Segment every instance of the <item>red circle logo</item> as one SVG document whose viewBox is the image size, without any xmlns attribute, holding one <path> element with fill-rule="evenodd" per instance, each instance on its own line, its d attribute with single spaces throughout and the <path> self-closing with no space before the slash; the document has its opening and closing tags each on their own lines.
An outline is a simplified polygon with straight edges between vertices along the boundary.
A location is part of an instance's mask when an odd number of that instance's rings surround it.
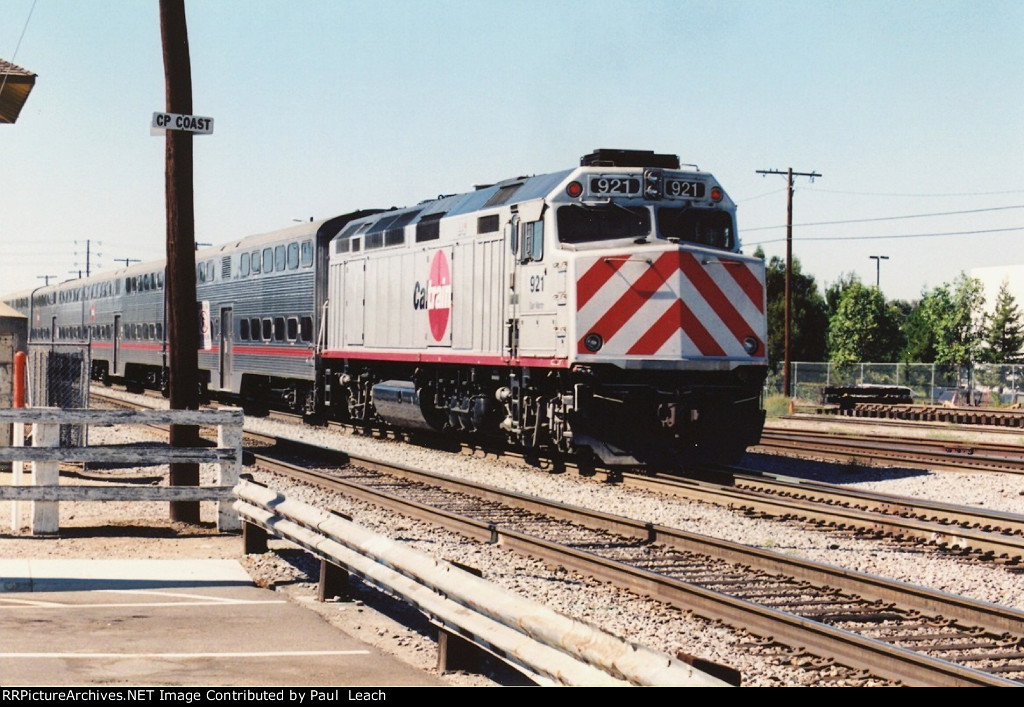
<svg viewBox="0 0 1024 707">
<path fill-rule="evenodd" d="M 435 341 L 441 342 L 448 328 L 452 298 L 452 290 L 450 273 L 448 261 L 443 251 L 437 251 L 431 263 L 427 285 L 427 302 L 426 306 L 431 333 Z"/>
</svg>

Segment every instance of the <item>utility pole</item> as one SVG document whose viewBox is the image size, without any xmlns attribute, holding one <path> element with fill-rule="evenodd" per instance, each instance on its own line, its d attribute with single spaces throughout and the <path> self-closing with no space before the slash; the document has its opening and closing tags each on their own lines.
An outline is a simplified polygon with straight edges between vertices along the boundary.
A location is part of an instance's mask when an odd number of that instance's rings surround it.
<svg viewBox="0 0 1024 707">
<path fill-rule="evenodd" d="M 51 279 L 56 279 L 57 275 L 40 275 L 42 276 L 37 276 L 37 279 L 44 279 L 44 287 L 48 286 L 50 278 Z"/>
<path fill-rule="evenodd" d="M 880 288 L 880 264 L 881 260 L 887 260 L 890 258 L 888 256 L 880 255 L 873 255 L 868 257 L 876 261 L 876 288 Z"/>
<path fill-rule="evenodd" d="M 125 263 L 125 267 L 128 267 L 130 263 L 137 262 L 141 261 L 139 259 L 129 258 L 114 258 L 115 262 L 119 262 L 123 261 Z"/>
<path fill-rule="evenodd" d="M 87 239 L 84 241 L 86 246 L 85 255 L 85 275 L 87 278 L 91 276 L 91 239 Z M 96 257 L 101 257 L 103 253 L 96 253 Z M 97 245 L 102 245 L 102 242 L 97 241 Z M 75 243 L 76 247 L 79 243 L 76 239 Z M 78 256 L 79 254 L 76 250 L 75 255 Z M 75 263 L 76 267 L 79 263 Z"/>
<path fill-rule="evenodd" d="M 167 269 L 165 296 L 169 358 L 169 405 L 172 410 L 198 410 L 198 317 L 196 309 L 196 290 L 193 179 L 193 133 L 180 130 L 166 130 L 165 183 L 167 233 L 166 243 Z M 160 0 L 159 7 L 165 81 L 166 109 L 169 114 L 192 114 L 192 81 L 184 0 Z M 199 486 L 199 466 L 195 463 L 177 463 L 170 466 L 169 482 L 171 486 Z M 200 442 L 197 425 L 171 425 L 170 444 L 174 447 L 198 447 Z M 196 524 L 200 521 L 200 506 L 198 501 L 170 502 L 170 520 Z"/>
<path fill-rule="evenodd" d="M 785 172 L 778 170 L 757 170 L 756 172 L 763 175 L 771 174 L 780 175 L 786 175 L 788 187 L 787 210 L 786 261 L 785 280 L 784 311 L 784 363 L 783 380 L 784 394 L 787 398 L 792 396 L 790 378 L 791 324 L 792 301 L 791 294 L 792 249 L 792 219 L 794 184 L 794 176 L 801 176 L 809 177 L 811 181 L 823 175 L 813 172 L 794 172 L 792 168 L 788 168 Z"/>
</svg>

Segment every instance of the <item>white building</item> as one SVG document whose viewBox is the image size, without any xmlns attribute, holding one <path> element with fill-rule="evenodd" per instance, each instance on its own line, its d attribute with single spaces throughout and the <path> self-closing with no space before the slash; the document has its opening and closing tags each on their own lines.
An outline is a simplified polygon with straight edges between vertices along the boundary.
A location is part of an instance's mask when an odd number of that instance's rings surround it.
<svg viewBox="0 0 1024 707">
<path fill-rule="evenodd" d="M 984 286 L 985 310 L 988 314 L 994 311 L 996 299 L 1004 281 L 1007 282 L 1010 293 L 1014 296 L 1018 305 L 1024 312 L 1024 264 L 975 268 L 970 271 L 970 276 L 981 281 Z"/>
</svg>

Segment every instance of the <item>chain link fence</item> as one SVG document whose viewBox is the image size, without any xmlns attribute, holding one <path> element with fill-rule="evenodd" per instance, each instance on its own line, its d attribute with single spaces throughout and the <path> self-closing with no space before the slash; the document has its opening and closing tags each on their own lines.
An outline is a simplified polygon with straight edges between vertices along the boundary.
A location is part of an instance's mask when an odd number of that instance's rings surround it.
<svg viewBox="0 0 1024 707">
<path fill-rule="evenodd" d="M 862 385 L 905 386 L 911 390 L 915 403 L 993 406 L 1010 406 L 1024 403 L 1024 364 L 977 364 L 967 367 L 932 364 L 885 363 L 857 363 L 835 364 L 824 362 L 796 362 L 791 364 L 791 386 L 794 398 L 807 403 L 819 403 L 824 387 Z M 767 393 L 783 393 L 782 375 L 770 376 L 767 386 Z"/>
<path fill-rule="evenodd" d="M 91 363 L 89 343 L 29 343 L 27 348 L 27 402 L 28 406 L 71 408 L 89 408 L 89 386 Z M 80 425 L 61 425 L 60 446 L 83 446 L 87 443 L 85 429 Z"/>
</svg>

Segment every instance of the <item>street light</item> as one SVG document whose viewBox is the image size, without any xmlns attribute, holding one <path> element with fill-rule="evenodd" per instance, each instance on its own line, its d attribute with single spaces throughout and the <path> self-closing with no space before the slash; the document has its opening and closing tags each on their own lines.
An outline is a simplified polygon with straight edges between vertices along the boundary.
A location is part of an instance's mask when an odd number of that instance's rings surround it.
<svg viewBox="0 0 1024 707">
<path fill-rule="evenodd" d="M 890 258 L 888 256 L 880 255 L 873 255 L 868 258 L 876 260 L 876 288 L 880 288 L 880 266 L 881 260 L 887 260 Z"/>
</svg>

